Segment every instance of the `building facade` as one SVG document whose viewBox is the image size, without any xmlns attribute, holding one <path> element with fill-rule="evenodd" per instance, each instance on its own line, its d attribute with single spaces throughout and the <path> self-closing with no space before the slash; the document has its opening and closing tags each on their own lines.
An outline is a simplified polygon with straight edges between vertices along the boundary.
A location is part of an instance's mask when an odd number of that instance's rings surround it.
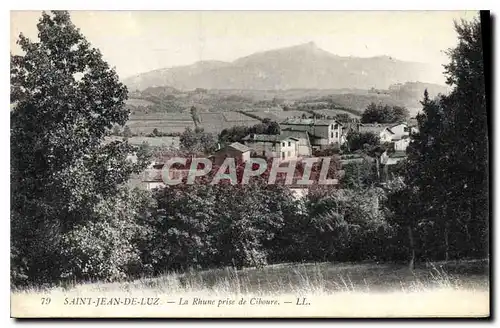
<svg viewBox="0 0 500 328">
<path fill-rule="evenodd" d="M 334 119 L 294 118 L 288 118 L 280 123 L 281 130 L 306 131 L 310 136 L 310 142 L 312 147 L 316 149 L 325 148 L 333 144 L 341 145 L 344 141 L 343 134 L 343 124 Z"/>
<path fill-rule="evenodd" d="M 223 148 L 216 151 L 213 157 L 215 165 L 221 165 L 227 157 L 234 158 L 239 162 L 246 162 L 250 157 L 251 153 L 251 149 L 245 145 L 238 142 L 235 142 Z"/>
<path fill-rule="evenodd" d="M 299 158 L 299 147 L 298 138 L 290 137 L 283 135 L 274 135 L 254 134 L 250 134 L 243 138 L 242 141 L 245 145 L 253 150 L 257 156 L 261 156 L 269 158 L 279 158 L 282 160 L 293 160 Z"/>
</svg>

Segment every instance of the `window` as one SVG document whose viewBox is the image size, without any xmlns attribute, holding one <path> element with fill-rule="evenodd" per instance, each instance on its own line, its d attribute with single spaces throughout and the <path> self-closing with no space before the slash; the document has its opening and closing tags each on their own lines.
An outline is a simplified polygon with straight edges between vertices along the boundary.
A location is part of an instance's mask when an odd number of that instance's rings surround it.
<svg viewBox="0 0 500 328">
<path fill-rule="evenodd" d="M 265 156 L 265 150 L 263 150 L 262 153 L 263 156 Z"/>
<path fill-rule="evenodd" d="M 408 127 L 404 127 L 404 132 L 409 132 L 409 131 Z"/>
<path fill-rule="evenodd" d="M 334 124 L 332 124 L 331 127 L 331 129 L 334 129 Z"/>
<path fill-rule="evenodd" d="M 334 134 L 332 130 L 331 134 L 331 138 L 333 138 Z"/>
<path fill-rule="evenodd" d="M 338 138 L 338 132 L 335 133 L 335 138 Z"/>
<path fill-rule="evenodd" d="M 282 152 L 282 159 L 285 159 L 285 152 Z"/>
<path fill-rule="evenodd" d="M 282 142 L 282 147 L 285 147 L 285 142 Z"/>
<path fill-rule="evenodd" d="M 288 147 L 290 147 L 291 146 L 291 142 L 289 141 L 288 143 Z"/>
</svg>

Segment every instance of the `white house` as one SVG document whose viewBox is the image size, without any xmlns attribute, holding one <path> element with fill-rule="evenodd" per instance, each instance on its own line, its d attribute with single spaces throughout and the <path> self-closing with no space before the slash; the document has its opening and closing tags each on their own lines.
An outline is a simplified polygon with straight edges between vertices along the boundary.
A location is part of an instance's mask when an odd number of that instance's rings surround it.
<svg viewBox="0 0 500 328">
<path fill-rule="evenodd" d="M 311 138 L 311 145 L 315 148 L 324 148 L 335 143 L 341 145 L 344 140 L 342 137 L 343 133 L 343 125 L 338 121 L 333 119 L 295 118 L 288 118 L 280 123 L 281 130 L 286 130 L 307 131 Z"/>
<path fill-rule="evenodd" d="M 390 128 L 384 128 L 379 134 L 381 144 L 382 143 L 387 143 L 391 142 L 395 134 Z"/>
<path fill-rule="evenodd" d="M 299 156 L 299 148 L 298 139 L 296 138 L 283 135 L 250 134 L 243 138 L 242 141 L 248 147 L 252 149 L 260 156 L 279 158 L 283 160 L 288 160 L 297 159 Z"/>
<path fill-rule="evenodd" d="M 396 152 L 399 151 L 406 151 L 407 147 L 409 146 L 410 140 L 409 136 L 406 135 L 401 138 L 396 138 L 392 140 L 392 141 L 394 145 L 394 149 Z"/>
<path fill-rule="evenodd" d="M 298 155 L 299 157 L 310 156 L 312 153 L 312 149 L 310 141 L 310 137 L 307 131 L 300 131 L 288 129 L 284 130 L 282 128 L 281 133 L 282 136 L 292 137 L 298 139 Z"/>
<path fill-rule="evenodd" d="M 391 124 L 379 124 L 375 123 L 373 124 L 358 124 L 358 132 L 364 133 L 367 132 L 371 132 L 379 136 L 381 143 L 389 143 L 396 139 L 401 139 L 405 136 L 410 136 L 410 129 L 407 123 L 401 122 L 403 123 Z"/>
<path fill-rule="evenodd" d="M 409 136 L 410 132 L 410 130 L 408 126 L 408 124 L 403 122 L 404 123 L 399 123 L 389 127 L 390 131 L 393 132 L 393 140 L 394 138 L 398 139 L 402 138 L 404 136 Z"/>
</svg>

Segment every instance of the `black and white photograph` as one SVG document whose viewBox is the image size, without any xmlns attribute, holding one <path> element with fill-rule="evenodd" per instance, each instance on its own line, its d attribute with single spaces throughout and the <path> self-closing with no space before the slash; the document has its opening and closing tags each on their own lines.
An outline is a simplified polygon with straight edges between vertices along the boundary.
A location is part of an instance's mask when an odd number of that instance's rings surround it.
<svg viewBox="0 0 500 328">
<path fill-rule="evenodd" d="M 490 257 L 492 108 L 491 17 L 489 10 L 341 11 L 187 10 L 46 10 L 10 10 L 10 313 L 12 318 L 490 318 Z"/>
</svg>

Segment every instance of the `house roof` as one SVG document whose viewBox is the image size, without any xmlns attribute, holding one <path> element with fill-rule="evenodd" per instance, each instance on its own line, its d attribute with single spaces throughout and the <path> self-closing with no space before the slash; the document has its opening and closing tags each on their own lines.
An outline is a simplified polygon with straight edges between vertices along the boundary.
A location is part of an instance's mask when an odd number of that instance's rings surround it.
<svg viewBox="0 0 500 328">
<path fill-rule="evenodd" d="M 328 126 L 332 124 L 338 124 L 342 126 L 343 124 L 338 121 L 334 119 L 322 119 L 306 118 L 308 119 L 300 118 L 288 118 L 283 121 L 279 124 L 286 125 L 299 125 L 320 126 Z"/>
<path fill-rule="evenodd" d="M 267 142 L 278 143 L 285 140 L 291 139 L 296 141 L 300 140 L 296 138 L 284 135 L 276 135 L 256 134 L 252 134 L 245 136 L 242 140 L 246 141 Z"/>
<path fill-rule="evenodd" d="M 402 158 L 406 157 L 406 152 L 404 151 L 396 151 L 393 153 L 389 154 L 389 158 Z"/>
<path fill-rule="evenodd" d="M 235 142 L 231 144 L 226 147 L 234 149 L 243 153 L 246 152 L 251 151 L 251 149 L 245 145 L 242 144 L 238 142 Z"/>
<path fill-rule="evenodd" d="M 290 129 L 282 129 L 281 131 L 281 135 L 289 137 L 291 137 L 299 139 L 309 139 L 309 133 L 306 131 L 302 131 Z"/>
<path fill-rule="evenodd" d="M 404 125 L 408 126 L 409 125 L 405 122 L 398 122 L 400 123 L 395 123 L 390 126 L 390 128 L 392 128 L 400 125 Z"/>
<path fill-rule="evenodd" d="M 389 128 L 390 131 L 391 124 L 359 124 L 358 127 L 358 131 L 363 133 L 370 132 L 377 134 L 379 134 L 380 133 L 387 128 Z"/>
</svg>

